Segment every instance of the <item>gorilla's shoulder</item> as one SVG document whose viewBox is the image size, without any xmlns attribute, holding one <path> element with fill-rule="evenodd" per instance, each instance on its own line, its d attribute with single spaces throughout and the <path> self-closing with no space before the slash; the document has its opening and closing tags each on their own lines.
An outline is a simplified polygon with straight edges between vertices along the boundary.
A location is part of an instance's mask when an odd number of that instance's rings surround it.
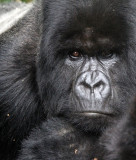
<svg viewBox="0 0 136 160">
<path fill-rule="evenodd" d="M 129 111 L 119 120 L 121 121 L 115 121 L 115 124 L 108 129 L 103 136 L 102 135 L 101 142 L 102 148 L 106 149 L 106 151 L 104 151 L 104 160 L 106 159 L 111 160 L 127 160 L 125 159 L 131 160 L 135 160 L 136 158 L 136 99 L 133 104 L 129 106 Z"/>
</svg>

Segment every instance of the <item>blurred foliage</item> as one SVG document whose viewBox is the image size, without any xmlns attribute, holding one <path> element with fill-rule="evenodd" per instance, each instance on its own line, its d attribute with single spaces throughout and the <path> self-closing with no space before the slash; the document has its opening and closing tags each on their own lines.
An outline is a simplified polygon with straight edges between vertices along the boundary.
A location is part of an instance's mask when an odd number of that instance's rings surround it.
<svg viewBox="0 0 136 160">
<path fill-rule="evenodd" d="M 9 2 L 14 1 L 21 2 L 19 1 L 26 2 L 31 2 L 33 0 L 0 0 L 0 2 Z"/>
</svg>

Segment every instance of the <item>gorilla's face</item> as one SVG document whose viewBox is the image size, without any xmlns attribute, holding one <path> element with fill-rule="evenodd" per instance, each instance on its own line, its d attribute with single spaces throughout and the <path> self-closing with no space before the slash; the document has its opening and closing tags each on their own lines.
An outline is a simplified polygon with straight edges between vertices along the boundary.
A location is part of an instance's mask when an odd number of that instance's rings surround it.
<svg viewBox="0 0 136 160">
<path fill-rule="evenodd" d="M 121 13 L 123 5 L 129 5 L 105 0 L 97 3 L 90 0 L 89 2 L 82 0 L 82 8 L 78 2 L 64 1 L 61 5 L 58 3 L 52 4 L 53 11 L 56 10 L 56 14 L 51 14 L 49 10 L 47 17 L 49 16 L 50 22 L 44 27 L 44 34 L 41 46 L 41 58 L 39 61 L 39 71 L 40 75 L 38 75 L 39 88 L 42 100 L 45 106 L 45 109 L 49 116 L 55 115 L 67 117 L 70 122 L 87 130 L 102 129 L 106 127 L 116 117 L 124 112 L 128 103 L 129 97 L 133 95 L 134 90 L 132 89 L 133 85 L 131 78 L 131 69 L 128 62 L 127 57 L 129 50 L 128 44 L 129 42 L 129 26 L 127 23 L 127 13 Z M 68 4 L 63 6 L 64 2 Z M 64 17 L 60 16 L 61 14 L 66 16 Z"/>
</svg>

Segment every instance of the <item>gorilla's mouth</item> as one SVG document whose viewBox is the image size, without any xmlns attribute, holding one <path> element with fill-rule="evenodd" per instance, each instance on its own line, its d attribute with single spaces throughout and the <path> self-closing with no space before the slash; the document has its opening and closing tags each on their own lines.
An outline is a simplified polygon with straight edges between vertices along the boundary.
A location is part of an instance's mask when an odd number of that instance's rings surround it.
<svg viewBox="0 0 136 160">
<path fill-rule="evenodd" d="M 110 117 L 114 115 L 112 113 L 104 112 L 94 111 L 90 111 L 88 112 L 83 112 L 75 113 L 76 115 L 85 116 L 92 117 L 105 116 L 110 116 Z"/>
</svg>

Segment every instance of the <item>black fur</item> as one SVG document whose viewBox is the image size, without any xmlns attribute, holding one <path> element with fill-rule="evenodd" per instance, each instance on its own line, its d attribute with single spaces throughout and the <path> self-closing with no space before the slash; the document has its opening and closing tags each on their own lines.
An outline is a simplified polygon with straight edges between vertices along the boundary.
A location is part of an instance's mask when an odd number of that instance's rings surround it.
<svg viewBox="0 0 136 160">
<path fill-rule="evenodd" d="M 32 132 L 30 137 L 23 143 L 22 150 L 20 155 L 19 160 L 28 160 L 37 159 L 44 160 L 42 159 L 53 160 L 59 160 L 57 159 L 64 160 L 89 160 L 93 158 L 94 158 L 95 152 L 95 145 L 94 145 L 98 140 L 96 135 L 95 134 L 90 137 L 86 134 L 74 128 L 73 126 L 62 119 L 56 118 L 49 120 L 42 125 L 41 127 L 37 128 Z"/>
<path fill-rule="evenodd" d="M 29 13 L 28 15 L 18 21 L 18 23 L 13 26 L 10 30 L 0 36 L 0 138 L 1 147 L 0 152 L 0 159 L 4 160 L 9 159 L 15 159 L 17 151 L 20 147 L 21 141 L 28 135 L 32 128 L 41 122 L 43 118 L 42 118 L 44 114 L 40 99 L 38 93 L 38 88 L 36 80 L 36 61 L 38 52 L 38 48 L 40 37 L 40 30 L 42 14 L 37 12 L 40 4 L 36 4 Z"/>
<path fill-rule="evenodd" d="M 40 129 L 35 129 L 24 144 L 24 148 L 21 155 L 21 159 L 81 159 L 91 159 L 98 156 L 94 153 L 100 150 L 100 155 L 103 155 L 103 150 L 97 146 L 99 138 L 106 128 L 112 125 L 113 121 L 121 117 L 127 110 L 129 102 L 136 92 L 136 52 L 135 48 L 136 40 L 135 36 L 136 31 L 135 23 L 136 25 L 136 4 L 135 0 L 120 0 L 116 1 L 110 0 L 98 0 L 94 1 L 82 0 L 37 0 L 28 14 L 24 16 L 21 20 L 8 31 L 0 35 L 0 143 L 2 147 L 0 150 L 0 159 L 7 160 L 15 159 L 21 147 L 21 142 L 29 135 L 31 130 L 38 125 L 45 119 L 51 119 L 44 123 Z M 112 100 L 105 107 L 112 111 L 112 116 L 107 118 L 102 117 L 92 118 L 75 115 L 74 113 L 78 111 L 82 111 L 78 102 L 74 101 L 72 88 L 75 83 L 78 74 L 84 66 L 73 63 L 67 65 L 68 54 L 71 50 L 76 49 L 81 45 L 89 45 L 85 42 L 83 28 L 94 26 L 95 31 L 91 40 L 96 43 L 92 51 L 88 47 L 83 47 L 87 56 L 93 56 L 100 46 L 96 41 L 100 40 L 102 44 L 104 42 L 100 38 L 107 37 L 112 41 L 108 43 L 111 47 L 116 46 L 116 54 L 118 61 L 109 71 L 111 86 L 115 93 Z M 58 131 L 66 127 L 67 131 L 72 130 L 70 134 L 60 137 Z M 73 143 L 77 148 L 74 147 L 67 150 Z M 103 47 L 109 51 L 109 47 L 103 45 Z M 54 119 L 51 117 L 59 117 Z M 71 138 L 69 141 L 69 135 Z M 134 146 L 132 145 L 130 149 Z"/>
<path fill-rule="evenodd" d="M 106 132 L 102 137 L 100 140 L 100 142 L 101 150 L 103 154 L 103 159 L 101 154 L 100 160 L 101 158 L 104 160 L 135 160 L 136 158 L 136 100 L 133 105 L 129 108 L 128 112 L 120 121 L 116 121 L 114 125 L 106 131 Z"/>
<path fill-rule="evenodd" d="M 88 133 L 83 132 L 77 129 L 71 125 L 66 121 L 60 118 L 55 118 L 43 123 L 42 126 L 37 128 L 33 131 L 28 139 L 23 142 L 22 149 L 19 156 L 18 160 L 33 160 L 31 159 L 40 160 L 59 160 L 57 159 L 64 160 L 91 160 L 95 159 L 100 160 L 136 160 L 136 104 L 136 100 L 133 105 L 129 109 L 127 114 L 123 116 L 120 120 L 114 122 L 112 126 L 108 128 L 104 134 L 99 139 L 99 135 Z"/>
</svg>

